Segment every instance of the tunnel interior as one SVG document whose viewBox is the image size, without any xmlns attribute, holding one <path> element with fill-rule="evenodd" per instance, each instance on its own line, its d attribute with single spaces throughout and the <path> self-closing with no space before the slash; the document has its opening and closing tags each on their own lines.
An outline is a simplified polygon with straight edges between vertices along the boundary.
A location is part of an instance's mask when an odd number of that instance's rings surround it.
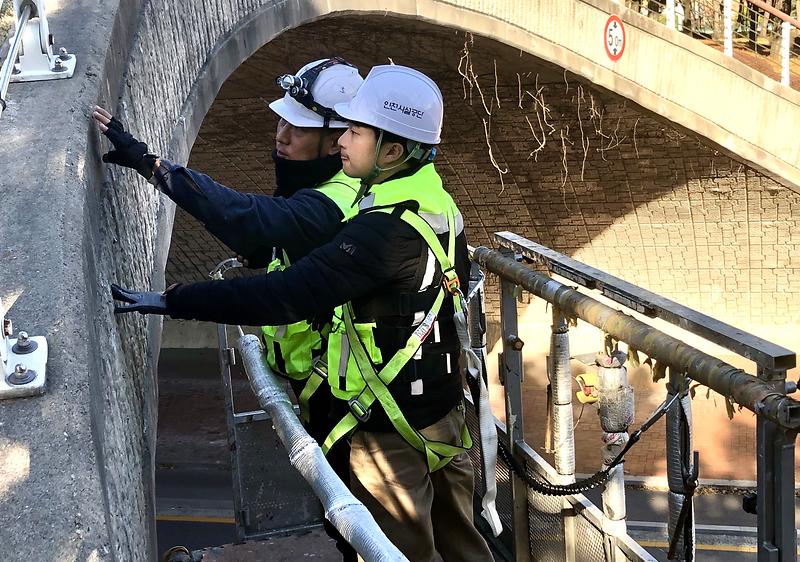
<svg viewBox="0 0 800 562">
<path fill-rule="evenodd" d="M 800 264 L 800 231 L 797 227 L 798 194 L 717 150 L 711 143 L 669 124 L 630 101 L 593 85 L 556 66 L 494 40 L 413 19 L 364 15 L 331 17 L 288 30 L 258 50 L 227 79 L 206 116 L 192 148 L 189 166 L 204 172 L 225 185 L 244 192 L 272 194 L 271 154 L 276 120 L 265 104 L 280 95 L 273 78 L 315 59 L 337 54 L 356 64 L 365 76 L 370 66 L 392 62 L 415 67 L 430 75 L 442 88 L 446 106 L 442 145 L 435 164 L 465 217 L 470 244 L 493 246 L 492 233 L 507 229 L 687 305 L 736 324 L 796 324 L 800 319 L 800 283 L 795 275 Z M 228 252 L 183 211 L 177 210 L 166 274 L 167 284 L 202 279 Z"/>
</svg>

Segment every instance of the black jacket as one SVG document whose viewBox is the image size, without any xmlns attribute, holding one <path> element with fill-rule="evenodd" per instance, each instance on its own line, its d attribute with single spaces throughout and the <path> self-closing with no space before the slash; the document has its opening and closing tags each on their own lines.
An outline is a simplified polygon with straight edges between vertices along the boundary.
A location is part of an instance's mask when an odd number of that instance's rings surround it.
<svg viewBox="0 0 800 562">
<path fill-rule="evenodd" d="M 155 175 L 153 183 L 180 207 L 201 222 L 207 230 L 236 253 L 249 259 L 251 267 L 263 267 L 270 258 L 273 246 L 283 248 L 293 261 L 331 240 L 342 227 L 343 215 L 337 204 L 325 195 L 314 189 L 301 189 L 288 198 L 239 193 L 215 181 L 206 175 L 162 159 L 161 166 Z"/>
<path fill-rule="evenodd" d="M 259 326 L 284 324 L 310 318 L 344 303 L 352 302 L 357 320 L 365 320 L 359 313 L 371 302 L 390 299 L 399 294 L 412 294 L 419 291 L 426 268 L 428 253 L 427 245 L 414 229 L 397 217 L 384 213 L 362 213 L 347 223 L 330 242 L 314 250 L 284 271 L 250 277 L 177 286 L 167 293 L 168 312 L 172 318 L 205 320 L 221 323 Z M 411 424 L 420 429 L 438 420 L 460 401 L 463 395 L 458 365 L 458 341 L 452 321 L 452 300 L 447 298 L 440 314 L 440 342 L 425 343 L 422 364 L 411 361 L 390 386 L 392 393 Z M 385 332 L 375 335 L 385 361 L 405 343 L 413 317 L 401 314 L 382 318 L 383 325 L 402 328 L 405 335 L 392 338 Z M 469 262 L 465 237 L 462 232 L 457 238 L 456 269 L 463 287 L 467 287 Z M 382 432 L 391 429 L 387 419 L 373 406 L 373 415 L 363 428 Z M 423 378 L 424 392 L 412 397 L 409 383 L 416 378 Z M 445 353 L 451 354 L 446 363 L 443 359 Z"/>
</svg>

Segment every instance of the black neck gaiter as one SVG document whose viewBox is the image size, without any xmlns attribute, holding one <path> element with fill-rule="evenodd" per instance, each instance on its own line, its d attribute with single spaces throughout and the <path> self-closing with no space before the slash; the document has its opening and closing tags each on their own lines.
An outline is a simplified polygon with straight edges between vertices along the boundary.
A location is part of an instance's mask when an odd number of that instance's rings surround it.
<svg viewBox="0 0 800 562">
<path fill-rule="evenodd" d="M 277 151 L 273 149 L 272 156 L 275 166 L 276 187 L 274 196 L 290 197 L 299 190 L 305 188 L 312 188 L 323 182 L 328 180 L 342 168 L 341 157 L 337 154 L 307 161 L 289 160 L 277 157 Z"/>
</svg>

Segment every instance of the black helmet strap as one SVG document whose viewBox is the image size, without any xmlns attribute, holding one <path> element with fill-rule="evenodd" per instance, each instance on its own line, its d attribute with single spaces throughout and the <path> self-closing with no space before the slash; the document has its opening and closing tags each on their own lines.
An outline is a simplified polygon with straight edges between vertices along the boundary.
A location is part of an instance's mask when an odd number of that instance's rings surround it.
<svg viewBox="0 0 800 562">
<path fill-rule="evenodd" d="M 300 75 L 285 74 L 277 77 L 276 83 L 294 99 L 308 109 L 324 118 L 324 128 L 328 128 L 331 120 L 335 118 L 342 119 L 333 109 L 324 106 L 315 101 L 311 93 L 312 87 L 321 72 L 337 64 L 343 64 L 354 68 L 356 67 L 340 57 L 336 56 L 324 61 L 307 70 Z"/>
</svg>

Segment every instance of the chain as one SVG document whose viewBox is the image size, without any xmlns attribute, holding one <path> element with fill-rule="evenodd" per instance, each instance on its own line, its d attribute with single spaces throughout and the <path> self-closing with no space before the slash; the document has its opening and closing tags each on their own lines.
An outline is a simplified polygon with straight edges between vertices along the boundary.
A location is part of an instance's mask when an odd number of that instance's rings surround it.
<svg viewBox="0 0 800 562">
<path fill-rule="evenodd" d="M 523 463 L 514 456 L 502 440 L 498 440 L 498 453 L 510 470 L 518 477 L 524 480 L 529 487 L 539 493 L 550 496 L 568 496 L 587 492 L 592 489 L 604 484 L 608 481 L 611 469 L 623 462 L 625 455 L 635 443 L 639 441 L 642 435 L 661 418 L 681 394 L 677 394 L 670 399 L 665 400 L 643 424 L 631 436 L 629 441 L 623 449 L 614 459 L 612 463 L 589 477 L 569 484 L 563 485 L 552 484 L 534 477 L 528 473 Z"/>
</svg>

